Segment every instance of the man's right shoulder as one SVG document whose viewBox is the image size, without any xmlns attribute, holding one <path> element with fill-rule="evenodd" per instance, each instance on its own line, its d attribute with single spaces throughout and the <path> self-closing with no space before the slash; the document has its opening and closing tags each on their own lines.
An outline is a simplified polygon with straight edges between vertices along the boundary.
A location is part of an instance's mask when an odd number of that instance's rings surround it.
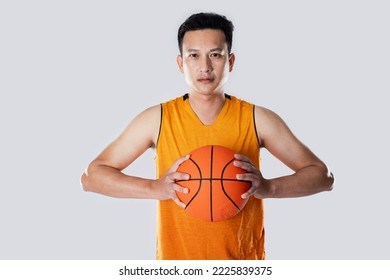
<svg viewBox="0 0 390 280">
<path fill-rule="evenodd" d="M 150 123 L 152 123 L 156 121 L 160 123 L 162 115 L 162 110 L 163 112 L 164 108 L 169 109 L 167 108 L 175 107 L 179 105 L 186 100 L 184 96 L 180 96 L 175 98 L 147 108 L 139 114 L 136 118 L 137 119 L 141 119 L 142 121 L 146 121 Z"/>
<path fill-rule="evenodd" d="M 136 119 L 144 121 L 151 123 L 150 122 L 159 120 L 161 115 L 161 109 L 162 105 L 160 104 L 158 104 L 147 108 L 136 116 L 134 120 L 138 120 Z"/>
</svg>

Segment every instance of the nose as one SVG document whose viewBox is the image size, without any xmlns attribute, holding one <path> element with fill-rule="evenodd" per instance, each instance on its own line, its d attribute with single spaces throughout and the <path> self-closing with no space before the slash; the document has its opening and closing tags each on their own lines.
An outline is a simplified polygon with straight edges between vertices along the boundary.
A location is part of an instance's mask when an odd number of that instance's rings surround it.
<svg viewBox="0 0 390 280">
<path fill-rule="evenodd" d="M 200 63 L 199 68 L 200 72 L 204 73 L 208 73 L 211 72 L 212 69 L 211 60 L 208 56 L 204 56 L 206 57 L 203 57 L 203 59 L 200 59 Z"/>
</svg>

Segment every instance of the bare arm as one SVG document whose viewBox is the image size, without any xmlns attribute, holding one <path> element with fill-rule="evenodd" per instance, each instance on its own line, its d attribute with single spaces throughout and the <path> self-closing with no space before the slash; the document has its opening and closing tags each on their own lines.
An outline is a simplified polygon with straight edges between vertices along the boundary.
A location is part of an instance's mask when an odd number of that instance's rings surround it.
<svg viewBox="0 0 390 280">
<path fill-rule="evenodd" d="M 157 141 L 160 126 L 161 110 L 159 105 L 150 108 L 141 113 L 132 121 L 121 135 L 113 142 L 94 160 L 90 164 L 81 177 L 81 183 L 85 191 L 90 191 L 113 197 L 126 198 L 144 198 L 159 199 L 163 200 L 168 199 L 172 199 L 182 207 L 181 203 L 175 194 L 175 190 L 185 192 L 185 189 L 174 183 L 176 179 L 185 179 L 186 175 L 176 172 L 178 165 L 186 159 L 186 157 L 178 159 L 168 171 L 159 179 L 155 180 L 126 175 L 122 171 L 148 149 L 154 147 Z"/>
<path fill-rule="evenodd" d="M 253 195 L 258 198 L 278 198 L 308 196 L 319 192 L 332 190 L 334 179 L 332 174 L 324 163 L 302 143 L 296 138 L 281 118 L 273 112 L 261 107 L 256 107 L 255 116 L 259 140 L 262 146 L 268 149 L 271 153 L 294 171 L 294 174 L 270 179 L 265 179 L 260 172 L 250 161 L 246 156 L 240 155 L 236 155 L 237 160 L 235 164 L 249 172 L 238 176 L 241 179 L 252 181 L 252 188 L 242 196 L 246 197 Z"/>
</svg>

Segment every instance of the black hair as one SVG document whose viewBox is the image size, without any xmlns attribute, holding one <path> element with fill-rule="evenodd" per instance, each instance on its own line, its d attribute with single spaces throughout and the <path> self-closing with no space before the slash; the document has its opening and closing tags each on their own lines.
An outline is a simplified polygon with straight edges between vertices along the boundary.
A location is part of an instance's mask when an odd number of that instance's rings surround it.
<svg viewBox="0 0 390 280">
<path fill-rule="evenodd" d="M 231 52 L 234 26 L 232 22 L 228 20 L 225 16 L 214 13 L 199 13 L 191 15 L 179 28 L 178 33 L 178 42 L 180 53 L 181 55 L 183 50 L 182 48 L 184 35 L 188 31 L 192 31 L 206 29 L 214 29 L 223 31 L 227 45 L 229 54 Z"/>
</svg>

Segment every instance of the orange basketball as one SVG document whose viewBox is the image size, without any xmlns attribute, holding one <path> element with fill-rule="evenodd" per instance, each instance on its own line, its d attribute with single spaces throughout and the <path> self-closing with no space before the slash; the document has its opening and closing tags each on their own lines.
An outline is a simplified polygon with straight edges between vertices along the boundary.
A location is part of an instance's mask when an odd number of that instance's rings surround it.
<svg viewBox="0 0 390 280">
<path fill-rule="evenodd" d="M 219 146 L 212 145 L 208 146 L 204 146 L 195 150 L 190 153 L 191 157 L 179 166 L 178 171 L 189 174 L 190 180 L 178 180 L 176 183 L 189 189 L 188 194 L 177 192 L 179 199 L 186 204 L 185 210 L 191 215 L 206 221 L 216 222 L 225 220 L 234 216 L 240 212 L 246 204 L 248 199 L 242 199 L 241 195 L 247 191 L 251 186 L 250 182 L 236 179 L 236 175 L 242 173 L 246 173 L 246 171 L 233 165 L 235 152 L 225 147 Z"/>
</svg>

